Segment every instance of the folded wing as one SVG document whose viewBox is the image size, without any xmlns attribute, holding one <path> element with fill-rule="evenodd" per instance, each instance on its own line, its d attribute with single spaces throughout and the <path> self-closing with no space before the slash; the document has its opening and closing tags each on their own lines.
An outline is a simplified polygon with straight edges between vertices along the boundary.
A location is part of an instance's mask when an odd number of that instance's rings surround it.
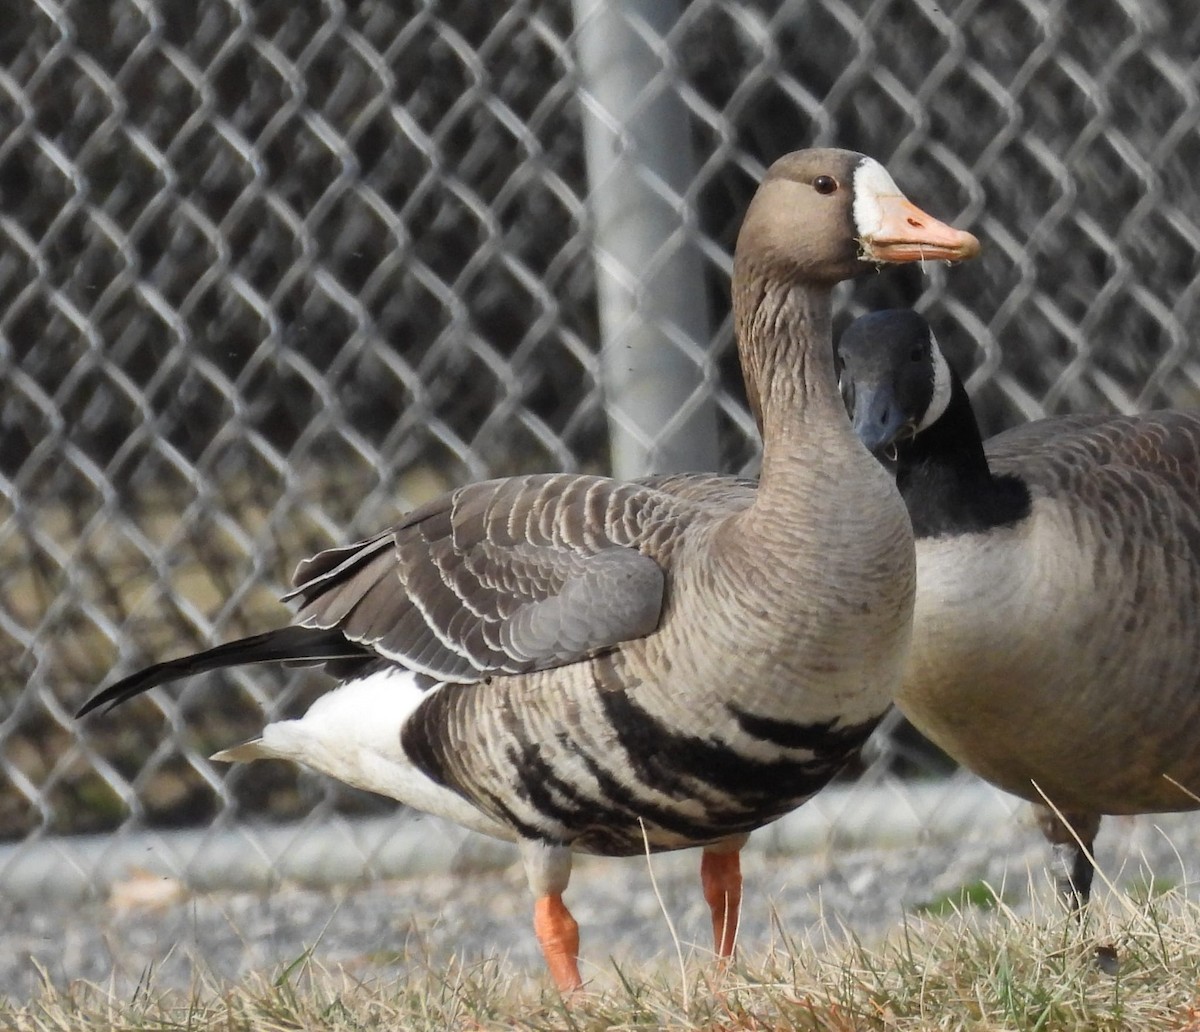
<svg viewBox="0 0 1200 1032">
<path fill-rule="evenodd" d="M 469 485 L 417 509 L 389 531 L 352 546 L 328 550 L 299 565 L 290 598 L 300 601 L 297 623 L 310 628 L 333 629 L 384 657 L 440 680 L 470 682 L 491 674 L 515 674 L 567 664 L 652 632 L 657 627 L 663 604 L 665 578 L 660 558 L 672 545 L 671 520 L 647 519 L 650 509 L 672 505 L 672 499 L 651 489 L 598 477 L 554 474 L 508 478 Z"/>
</svg>

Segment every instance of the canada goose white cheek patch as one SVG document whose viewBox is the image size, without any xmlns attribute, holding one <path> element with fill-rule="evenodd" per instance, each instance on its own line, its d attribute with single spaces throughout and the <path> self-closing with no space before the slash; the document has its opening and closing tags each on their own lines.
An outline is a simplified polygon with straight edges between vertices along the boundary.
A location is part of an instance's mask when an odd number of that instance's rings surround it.
<svg viewBox="0 0 1200 1032">
<path fill-rule="evenodd" d="M 916 430 L 918 434 L 933 425 L 945 412 L 950 402 L 952 391 L 952 383 L 950 369 L 932 331 L 929 332 L 929 342 L 932 364 L 932 388 L 930 402 Z"/>
<path fill-rule="evenodd" d="M 853 177 L 854 200 L 853 205 L 853 216 L 857 237 L 861 240 L 868 240 L 879 234 L 883 226 L 884 216 L 880 198 L 891 196 L 904 196 L 886 169 L 874 159 L 864 158 L 856 167 Z"/>
</svg>

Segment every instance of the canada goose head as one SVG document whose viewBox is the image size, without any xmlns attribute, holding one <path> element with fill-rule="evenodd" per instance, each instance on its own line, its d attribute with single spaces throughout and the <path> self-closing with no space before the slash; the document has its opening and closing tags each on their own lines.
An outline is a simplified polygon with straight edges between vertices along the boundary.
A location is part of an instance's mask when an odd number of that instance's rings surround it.
<svg viewBox="0 0 1200 1032">
<path fill-rule="evenodd" d="M 956 391 L 957 380 L 939 347 L 929 325 L 918 313 L 905 309 L 878 311 L 857 319 L 845 332 L 838 343 L 839 385 L 856 434 L 866 447 L 878 456 L 894 460 L 901 443 L 934 425 L 946 412 Z"/>
<path fill-rule="evenodd" d="M 917 539 L 980 532 L 1018 523 L 1031 513 L 1031 493 L 1019 475 L 992 472 L 970 399 L 961 380 L 945 358 L 926 320 L 908 309 L 874 312 L 853 322 L 838 342 L 839 383 L 855 434 L 894 475 Z"/>
</svg>

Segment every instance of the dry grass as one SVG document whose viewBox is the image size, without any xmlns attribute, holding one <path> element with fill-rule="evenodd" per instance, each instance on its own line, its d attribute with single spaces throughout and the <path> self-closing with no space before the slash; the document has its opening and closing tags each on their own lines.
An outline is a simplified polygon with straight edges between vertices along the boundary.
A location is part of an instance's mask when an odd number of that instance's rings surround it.
<svg viewBox="0 0 1200 1032">
<path fill-rule="evenodd" d="M 187 993 L 156 991 L 150 976 L 129 999 L 113 999 L 102 987 L 78 984 L 63 992 L 47 987 L 37 998 L 21 1006 L 0 1003 L 0 1027 L 26 1032 L 49 1030 L 237 1030 L 554 1029 L 809 1030 L 831 1032 L 850 1030 L 1139 1030 L 1200 1029 L 1200 909 L 1176 891 L 1115 913 L 1094 915 L 1082 931 L 1063 916 L 1021 917 L 1005 907 L 912 918 L 883 942 L 868 947 L 850 939 L 809 946 L 783 937 L 769 955 L 744 960 L 727 973 L 695 962 L 682 974 L 668 961 L 650 973 L 611 969 L 589 991 L 565 1003 L 542 982 L 497 961 L 468 968 L 453 964 L 407 980 L 365 979 L 319 969 L 305 956 L 271 978 L 255 978 L 230 987 L 198 983 Z"/>
</svg>

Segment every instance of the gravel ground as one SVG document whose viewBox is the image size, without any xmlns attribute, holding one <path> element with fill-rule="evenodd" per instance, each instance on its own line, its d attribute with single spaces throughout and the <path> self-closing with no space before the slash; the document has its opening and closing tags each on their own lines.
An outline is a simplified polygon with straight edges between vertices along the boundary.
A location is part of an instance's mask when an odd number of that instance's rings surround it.
<svg viewBox="0 0 1200 1032">
<path fill-rule="evenodd" d="M 207 892 L 187 896 L 178 885 L 157 877 L 115 888 L 109 900 L 88 902 L 12 900 L 0 904 L 0 991 L 22 1000 L 35 992 L 43 976 L 60 986 L 80 978 L 106 985 L 124 997 L 152 970 L 154 985 L 187 987 L 200 975 L 224 984 L 255 972 L 276 974 L 311 947 L 314 960 L 329 970 L 345 967 L 361 977 L 396 978 L 412 968 L 441 967 L 454 955 L 468 962 L 499 955 L 536 976 L 542 965 L 530 926 L 531 902 L 517 865 L 501 871 L 443 874 L 333 891 L 284 886 L 269 892 Z M 747 849 L 743 865 L 747 888 L 739 943 L 751 955 L 765 952 L 782 930 L 799 938 L 819 927 L 843 925 L 868 942 L 896 926 L 906 911 L 983 878 L 1019 910 L 1028 908 L 1030 885 L 1039 897 L 1051 896 L 1044 865 L 1049 852 L 1028 820 L 1013 819 L 954 843 L 932 843 L 887 849 L 831 850 L 792 858 Z M 567 899 L 582 928 L 584 970 L 611 969 L 610 957 L 623 965 L 675 962 L 670 928 L 654 893 L 646 860 L 578 859 Z M 1186 883 L 1184 859 L 1195 855 L 1200 844 L 1200 816 L 1108 819 L 1097 848 L 1103 872 L 1126 887 L 1145 882 L 1147 866 L 1162 883 Z M 652 867 L 664 905 L 685 948 L 707 949 L 708 917 L 697 885 L 697 852 L 653 857 Z"/>
</svg>

